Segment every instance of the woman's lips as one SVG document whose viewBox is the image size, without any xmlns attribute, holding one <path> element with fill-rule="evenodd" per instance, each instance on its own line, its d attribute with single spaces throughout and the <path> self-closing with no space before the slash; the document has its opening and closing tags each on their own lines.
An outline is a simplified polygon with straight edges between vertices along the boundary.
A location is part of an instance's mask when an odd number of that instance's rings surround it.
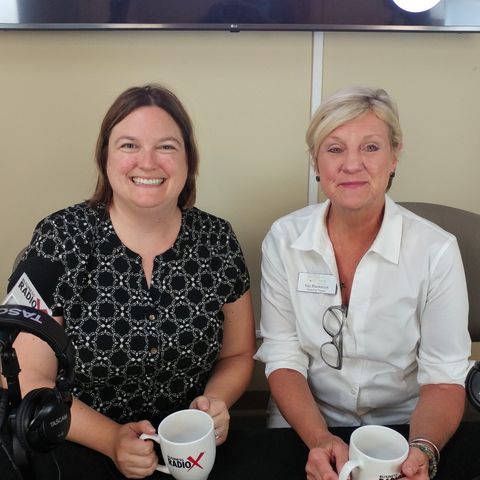
<svg viewBox="0 0 480 480">
<path fill-rule="evenodd" d="M 137 177 L 133 177 L 132 180 L 136 185 L 150 185 L 157 186 L 162 184 L 165 180 L 165 178 L 149 178 Z"/>
<path fill-rule="evenodd" d="M 367 184 L 367 182 L 365 181 L 351 181 L 347 182 L 342 182 L 338 185 L 345 188 L 356 188 L 361 187 Z"/>
</svg>

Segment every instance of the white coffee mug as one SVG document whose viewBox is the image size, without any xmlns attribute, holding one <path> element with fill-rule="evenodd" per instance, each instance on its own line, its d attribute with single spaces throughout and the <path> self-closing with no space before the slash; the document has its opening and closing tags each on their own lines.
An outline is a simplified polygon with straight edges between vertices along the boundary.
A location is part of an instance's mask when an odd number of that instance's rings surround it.
<svg viewBox="0 0 480 480">
<path fill-rule="evenodd" d="M 142 434 L 139 438 L 143 440 L 150 439 L 160 444 L 165 465 L 158 465 L 156 469 L 162 472 L 171 474 L 176 480 L 206 480 L 214 464 L 216 449 L 213 419 L 205 412 L 195 409 L 179 410 L 169 415 L 160 423 L 157 434 L 152 435 Z"/>
<path fill-rule="evenodd" d="M 376 425 L 368 425 L 357 428 L 351 435 L 349 450 L 349 460 L 343 467 L 339 475 L 339 480 L 346 480 L 351 472 L 353 480 L 396 480 L 405 477 L 401 472 L 401 466 L 408 456 L 409 448 L 408 442 L 401 434 L 390 428 Z"/>
</svg>

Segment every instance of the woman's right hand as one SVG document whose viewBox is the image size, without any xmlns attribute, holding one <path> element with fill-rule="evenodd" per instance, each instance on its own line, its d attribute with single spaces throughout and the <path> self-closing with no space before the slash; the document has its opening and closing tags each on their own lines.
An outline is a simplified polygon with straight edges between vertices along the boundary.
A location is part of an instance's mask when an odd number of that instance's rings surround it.
<svg viewBox="0 0 480 480">
<path fill-rule="evenodd" d="M 343 442 L 343 440 L 336 436 L 329 434 L 317 442 L 319 443 L 310 450 L 306 467 L 307 480 L 338 480 L 338 473 L 341 469 L 348 459 L 348 445 Z"/>
<path fill-rule="evenodd" d="M 158 463 L 158 459 L 153 447 L 153 442 L 149 441 L 144 441 L 139 438 L 142 433 L 151 434 L 156 434 L 155 429 L 149 421 L 143 420 L 144 421 L 128 423 L 120 426 L 114 441 L 113 450 L 111 457 L 119 471 L 128 478 L 143 478 L 153 474 Z"/>
</svg>

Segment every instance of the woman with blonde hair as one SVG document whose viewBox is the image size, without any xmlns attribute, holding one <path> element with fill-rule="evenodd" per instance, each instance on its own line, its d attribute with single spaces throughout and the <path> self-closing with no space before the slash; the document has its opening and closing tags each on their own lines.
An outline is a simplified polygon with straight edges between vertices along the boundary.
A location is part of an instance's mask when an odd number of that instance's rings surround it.
<svg viewBox="0 0 480 480">
<path fill-rule="evenodd" d="M 403 476 L 412 480 L 426 480 L 434 477 L 441 450 L 458 427 L 464 408 L 464 383 L 469 364 L 470 342 L 467 328 L 468 300 L 462 261 L 455 237 L 428 221 L 397 205 L 386 193 L 394 178 L 402 145 L 402 134 L 396 106 L 384 90 L 360 87 L 339 90 L 323 103 L 313 117 L 307 133 L 307 141 L 317 178 L 328 201 L 301 209 L 276 221 L 264 240 L 262 268 L 262 308 L 261 329 L 264 342 L 255 356 L 264 362 L 273 399 L 269 423 L 271 427 L 292 426 L 310 450 L 306 471 L 308 480 L 334 480 L 348 457 L 348 447 L 342 440 L 329 432 L 329 427 L 371 424 L 410 424 L 410 452 L 402 467 Z"/>
</svg>

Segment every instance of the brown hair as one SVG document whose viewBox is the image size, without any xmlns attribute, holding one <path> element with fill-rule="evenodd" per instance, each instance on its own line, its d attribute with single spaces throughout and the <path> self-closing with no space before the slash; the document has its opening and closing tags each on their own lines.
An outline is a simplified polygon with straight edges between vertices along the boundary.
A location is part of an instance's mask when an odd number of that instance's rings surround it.
<svg viewBox="0 0 480 480">
<path fill-rule="evenodd" d="M 133 111 L 143 106 L 156 106 L 167 112 L 173 119 L 180 129 L 185 146 L 187 161 L 187 179 L 178 199 L 177 205 L 181 208 L 188 208 L 194 206 L 196 195 L 196 177 L 198 170 L 199 157 L 191 120 L 188 114 L 179 99 L 167 88 L 154 84 L 150 84 L 142 87 L 131 87 L 118 96 L 107 112 L 102 122 L 96 146 L 95 157 L 98 172 L 96 188 L 92 196 L 88 201 L 91 206 L 101 203 L 108 205 L 112 202 L 113 192 L 107 174 L 108 143 L 113 128 Z"/>
</svg>

